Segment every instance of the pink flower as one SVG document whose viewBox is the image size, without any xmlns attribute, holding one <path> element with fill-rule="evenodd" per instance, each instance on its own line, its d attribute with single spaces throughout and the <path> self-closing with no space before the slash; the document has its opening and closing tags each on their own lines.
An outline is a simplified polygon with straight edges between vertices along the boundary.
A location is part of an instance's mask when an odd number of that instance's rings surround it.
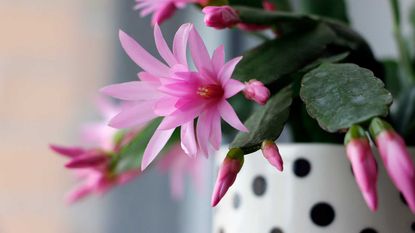
<svg viewBox="0 0 415 233">
<path fill-rule="evenodd" d="M 199 3 L 203 4 L 207 0 L 136 0 L 136 4 L 134 8 L 136 10 L 140 10 L 141 17 L 144 17 L 150 14 L 153 14 L 152 19 L 152 23 L 153 25 L 162 23 L 173 15 L 178 8 L 184 8 L 187 4 L 194 3 Z"/>
<path fill-rule="evenodd" d="M 154 34 L 157 48 L 161 56 L 166 61 L 167 65 L 161 62 L 152 56 L 133 39 L 121 30 L 119 35 L 122 46 L 131 59 L 145 71 L 138 74 L 140 80 L 124 83 L 111 85 L 101 89 L 103 93 L 125 101 L 133 103 L 123 108 L 120 113 L 110 120 L 110 126 L 118 128 L 130 128 L 128 127 L 143 125 L 160 116 L 166 115 L 176 110 L 175 105 L 177 98 L 173 98 L 159 90 L 163 83 L 169 83 L 173 74 L 178 71 L 188 71 L 186 51 L 187 42 L 190 30 L 194 27 L 190 24 L 185 24 L 180 27 L 175 36 L 172 51 L 168 46 L 157 24 L 154 28 Z M 148 144 L 143 156 L 142 165 L 143 170 L 151 163 L 167 142 L 175 129 L 161 130 L 159 126 Z M 193 132 L 186 128 L 194 123 L 190 122 L 182 128 L 182 132 L 189 138 Z"/>
<path fill-rule="evenodd" d="M 237 130 L 248 131 L 240 121 L 227 99 L 241 91 L 245 87 L 242 83 L 231 78 L 234 68 L 241 58 L 239 57 L 224 64 L 224 50 L 223 46 L 218 47 L 211 58 L 199 34 L 193 29 L 191 24 L 182 26 L 176 34 L 173 44 L 173 52 L 171 52 L 161 34 L 159 27 L 155 25 L 155 34 L 156 44 L 160 54 L 169 66 L 157 60 L 149 54 L 136 42 L 124 33 L 120 31 L 120 40 L 127 54 L 145 71 L 139 74 L 140 81 L 112 85 L 102 89 L 103 93 L 125 101 L 133 101 L 137 104 L 124 109 L 110 121 L 110 125 L 119 128 L 123 128 L 143 124 L 160 116 L 165 117 L 150 140 L 144 153 L 142 163 L 142 169 L 146 168 L 163 148 L 177 127 L 181 126 L 181 145 L 186 154 L 193 156 L 197 154 L 210 155 L 212 148 L 219 149 L 221 142 L 221 117 Z M 189 72 L 186 57 L 186 47 L 188 36 L 190 40 L 190 48 L 194 62 L 199 72 Z M 198 118 L 196 130 L 193 123 Z"/>
<path fill-rule="evenodd" d="M 249 80 L 251 81 L 245 83 L 245 88 L 243 91 L 244 96 L 248 99 L 256 102 L 261 105 L 265 105 L 268 100 L 270 96 L 270 92 L 268 88 L 261 82 L 256 80 Z"/>
<path fill-rule="evenodd" d="M 279 150 L 277 146 L 274 142 L 269 140 L 265 140 L 262 144 L 261 149 L 264 156 L 269 162 L 269 163 L 280 171 L 283 171 L 283 161 L 279 152 Z"/>
<path fill-rule="evenodd" d="M 403 195 L 411 210 L 415 215 L 415 168 L 409 152 L 404 141 L 399 134 L 398 135 L 388 123 L 378 118 L 372 120 L 370 128 L 371 130 L 371 134 L 374 138 L 385 167 L 394 184 Z"/>
<path fill-rule="evenodd" d="M 199 193 L 202 193 L 203 187 L 204 175 L 208 166 L 207 160 L 200 156 L 196 157 L 190 157 L 184 152 L 179 144 L 174 144 L 164 156 L 158 163 L 157 166 L 162 172 L 169 172 L 171 194 L 174 199 L 178 200 L 183 198 L 184 190 L 184 184 L 186 173 L 192 180 L 194 185 Z"/>
<path fill-rule="evenodd" d="M 212 147 L 218 151 L 221 144 L 221 118 L 238 130 L 246 132 L 247 128 L 241 122 L 227 99 L 233 96 L 244 89 L 244 85 L 239 81 L 231 79 L 232 74 L 235 67 L 241 59 L 241 57 L 235 58 L 226 63 L 224 61 L 224 47 L 220 46 L 214 52 L 211 58 L 200 36 L 194 28 L 190 33 L 189 42 L 192 57 L 198 72 L 175 72 L 175 78 L 170 82 L 163 85 L 160 90 L 170 95 L 170 99 L 174 100 L 175 111 L 168 113 L 160 126 L 161 129 L 168 130 L 182 125 L 182 145 L 185 152 L 190 155 L 201 154 L 205 156 L 209 155 Z M 193 120 L 198 118 L 196 130 L 197 144 L 194 137 L 194 131 Z"/>
<path fill-rule="evenodd" d="M 224 6 L 208 6 L 204 8 L 203 8 L 202 12 L 205 14 L 204 21 L 207 26 L 212 27 L 218 29 L 230 28 L 234 26 L 240 22 L 240 19 L 238 13 L 231 7 L 226 5 Z"/>
<path fill-rule="evenodd" d="M 244 161 L 243 153 L 239 148 L 235 148 L 230 150 L 227 156 L 220 167 L 219 174 L 216 181 L 212 197 L 211 205 L 216 206 L 224 196 L 230 187 L 232 186 L 236 179 L 237 175 L 241 169 L 243 165 Z"/>
<path fill-rule="evenodd" d="M 57 153 L 67 157 L 71 160 L 64 166 L 75 171 L 79 179 L 83 180 L 83 183 L 70 192 L 67 197 L 67 201 L 71 204 L 78 201 L 87 196 L 95 193 L 98 194 L 103 194 L 110 190 L 113 186 L 124 184 L 139 175 L 139 172 L 135 170 L 131 170 L 118 175 L 112 174 L 111 169 L 110 171 L 111 154 L 102 150 L 94 149 L 87 150 L 76 147 L 66 147 L 51 145 L 50 148 Z"/>
<path fill-rule="evenodd" d="M 357 183 L 368 206 L 372 211 L 376 211 L 378 206 L 377 189 L 377 171 L 376 162 L 370 146 L 369 140 L 367 139 L 365 131 L 359 126 L 353 125 L 349 130 L 345 138 L 346 150 L 349 161 L 350 160 L 355 178 Z"/>
</svg>

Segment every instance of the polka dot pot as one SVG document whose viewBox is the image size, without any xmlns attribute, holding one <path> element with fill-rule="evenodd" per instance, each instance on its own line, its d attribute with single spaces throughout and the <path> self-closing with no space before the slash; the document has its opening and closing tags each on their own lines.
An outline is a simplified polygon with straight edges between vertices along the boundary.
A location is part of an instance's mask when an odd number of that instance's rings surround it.
<svg viewBox="0 0 415 233">
<path fill-rule="evenodd" d="M 367 208 L 355 182 L 352 169 L 346 157 L 344 147 L 340 145 L 310 144 L 284 144 L 279 146 L 284 162 L 284 172 L 279 172 L 266 161 L 260 151 L 246 156 L 245 164 L 236 181 L 224 198 L 214 210 L 213 223 L 213 233 L 318 233 L 322 232 L 333 233 L 411 233 L 415 232 L 415 216 L 411 214 L 402 195 L 395 188 L 386 174 L 378 155 L 379 171 L 378 183 L 379 201 L 379 210 L 374 214 Z M 217 158 L 216 167 L 221 163 L 223 158 Z M 220 154 L 225 155 L 227 150 L 225 148 Z M 413 156 L 415 151 L 411 150 Z"/>
</svg>

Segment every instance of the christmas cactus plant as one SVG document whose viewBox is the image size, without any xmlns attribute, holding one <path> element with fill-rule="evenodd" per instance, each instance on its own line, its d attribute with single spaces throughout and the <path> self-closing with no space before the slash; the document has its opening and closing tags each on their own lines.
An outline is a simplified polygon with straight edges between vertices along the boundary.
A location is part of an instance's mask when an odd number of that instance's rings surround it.
<svg viewBox="0 0 415 233">
<path fill-rule="evenodd" d="M 220 149 L 224 138 L 230 141 L 229 151 L 220 169 L 212 197 L 212 205 L 216 206 L 234 182 L 244 163 L 244 156 L 261 149 L 266 160 L 282 173 L 284 156 L 279 151 L 276 142 L 283 129 L 290 130 L 295 142 L 344 143 L 355 174 L 356 181 L 369 208 L 375 212 L 378 206 L 376 185 L 377 173 L 373 150 L 377 147 L 384 165 L 396 188 L 403 194 L 411 210 L 415 214 L 415 169 L 407 146 L 415 146 L 415 58 L 410 50 L 415 44 L 408 43 L 402 32 L 398 0 L 391 0 L 395 37 L 400 57 L 395 60 L 378 60 L 374 55 L 367 41 L 349 25 L 345 4 L 342 0 L 300 0 L 300 7 L 293 7 L 289 0 L 136 0 L 135 8 L 143 17 L 151 13 L 156 47 L 162 60 L 157 59 L 125 32 L 119 31 L 119 38 L 125 53 L 143 70 L 129 82 L 109 85 L 101 89 L 101 93 L 119 100 L 120 106 L 105 109 L 106 122 L 92 127 L 86 135 L 96 139 L 89 148 L 51 146 L 54 151 L 71 158 L 66 167 L 76 171 L 87 181 L 70 195 L 71 202 L 91 193 L 103 193 L 116 184 L 121 184 L 138 176 L 151 165 L 157 164 L 163 170 L 171 172 L 172 190 L 176 197 L 180 196 L 183 174 L 190 173 L 199 187 L 204 161 Z M 175 11 L 188 5 L 196 5 L 204 16 L 206 26 L 220 30 L 232 28 L 264 39 L 260 45 L 243 53 L 240 57 L 225 61 L 225 48 L 221 45 L 210 54 L 195 26 L 190 23 L 184 24 L 178 29 L 171 47 L 165 40 L 159 25 L 169 18 Z M 415 13 L 411 19 L 415 29 Z"/>
</svg>

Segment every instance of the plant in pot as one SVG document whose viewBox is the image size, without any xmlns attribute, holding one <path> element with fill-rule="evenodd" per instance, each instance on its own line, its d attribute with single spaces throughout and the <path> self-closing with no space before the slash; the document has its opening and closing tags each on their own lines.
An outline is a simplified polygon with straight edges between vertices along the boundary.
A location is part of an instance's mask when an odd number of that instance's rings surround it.
<svg viewBox="0 0 415 233">
<path fill-rule="evenodd" d="M 412 217 L 415 212 L 415 171 L 411 155 L 407 147 L 415 144 L 415 68 L 410 48 L 401 31 L 401 20 L 398 0 L 391 0 L 396 41 L 399 49 L 399 59 L 383 61 L 376 59 L 365 39 L 350 27 L 344 2 L 324 0 L 315 1 L 301 0 L 302 12 L 295 12 L 289 0 L 202 0 L 173 0 L 167 1 L 137 0 L 137 8 L 144 15 L 153 14 L 154 34 L 156 46 L 163 61 L 154 58 L 138 43 L 122 30 L 119 34 L 120 42 L 127 55 L 144 71 L 138 72 L 138 80 L 104 87 L 100 92 L 123 101 L 120 107 L 109 118 L 109 126 L 119 129 L 105 135 L 106 148 L 99 142 L 92 149 L 52 146 L 55 151 L 72 158 L 66 167 L 85 172 L 86 184 L 72 194 L 70 200 L 76 200 L 90 193 L 102 193 L 137 176 L 150 165 L 159 164 L 163 169 L 172 171 L 172 189 L 176 194 L 180 194 L 181 178 L 186 171 L 196 178 L 202 167 L 202 160 L 221 148 L 222 136 L 232 140 L 228 151 L 221 150 L 224 159 L 220 166 L 212 197 L 212 205 L 216 206 L 224 198 L 215 214 L 215 232 L 320 232 L 328 229 L 333 232 L 411 232 Z M 158 25 L 186 4 L 196 4 L 205 15 L 205 24 L 216 29 L 236 28 L 248 34 L 258 36 L 264 40 L 261 44 L 238 57 L 225 62 L 225 51 L 222 45 L 210 54 L 196 28 L 190 23 L 182 25 L 177 32 L 170 49 Z M 286 127 L 298 144 L 277 146 L 276 141 Z M 103 135 L 94 128 L 87 135 Z M 263 33 L 264 29 L 272 32 L 272 37 Z M 232 127 L 221 126 L 222 119 Z M 400 195 L 408 208 L 394 194 Z M 187 58 L 187 47 L 190 51 L 191 60 Z M 195 70 L 189 64 L 190 60 L 195 64 Z M 245 118 L 244 124 L 237 116 Z"/>
</svg>

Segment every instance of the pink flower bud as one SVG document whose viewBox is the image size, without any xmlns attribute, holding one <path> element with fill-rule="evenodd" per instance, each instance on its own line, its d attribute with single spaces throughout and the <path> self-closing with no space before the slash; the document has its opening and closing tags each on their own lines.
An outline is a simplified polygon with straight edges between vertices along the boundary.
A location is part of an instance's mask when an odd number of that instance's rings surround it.
<svg viewBox="0 0 415 233">
<path fill-rule="evenodd" d="M 272 166 L 276 167 L 278 171 L 283 171 L 283 161 L 279 152 L 279 150 L 277 146 L 274 142 L 269 140 L 265 140 L 262 144 L 261 149 L 264 156 Z"/>
<path fill-rule="evenodd" d="M 403 195 L 405 198 L 411 211 L 415 214 L 415 168 L 410 154 L 402 137 L 394 131 L 392 127 L 386 122 L 378 118 L 372 120 L 370 127 L 371 133 L 374 138 L 385 167 L 394 184 Z"/>
<path fill-rule="evenodd" d="M 85 151 L 83 148 L 77 147 L 66 147 L 55 145 L 51 145 L 49 146 L 51 150 L 61 155 L 68 157 L 75 157 L 80 155 L 86 152 Z"/>
<path fill-rule="evenodd" d="M 378 202 L 377 191 L 376 187 L 377 179 L 377 171 L 376 162 L 373 155 L 370 145 L 369 140 L 367 139 L 365 131 L 359 126 L 355 125 L 351 127 L 346 135 L 345 140 L 347 156 L 351 163 L 352 168 L 354 173 L 355 179 L 369 208 L 374 212 L 377 210 Z"/>
<path fill-rule="evenodd" d="M 244 96 L 248 99 L 256 102 L 261 105 L 265 105 L 268 100 L 270 96 L 270 92 L 268 88 L 261 82 L 257 80 L 250 80 L 249 82 L 245 82 L 245 88 L 243 91 Z"/>
<path fill-rule="evenodd" d="M 76 157 L 70 160 L 65 166 L 65 167 L 70 169 L 85 168 L 98 168 L 98 167 L 107 163 L 109 158 L 108 156 L 100 152 L 96 151 L 92 151 L 88 152 L 84 155 Z"/>
<path fill-rule="evenodd" d="M 229 28 L 234 26 L 240 22 L 240 19 L 238 14 L 236 10 L 229 6 L 210 6 L 203 8 L 203 12 L 205 15 L 204 21 L 207 26 L 212 27 L 216 29 L 220 29 Z"/>
<path fill-rule="evenodd" d="M 263 0 L 262 4 L 264 9 L 267 11 L 276 11 L 277 9 L 276 5 L 268 0 Z"/>
<path fill-rule="evenodd" d="M 237 175 L 241 169 L 243 165 L 244 161 L 244 154 L 239 148 L 235 148 L 230 150 L 228 154 L 220 168 L 218 177 L 215 184 L 214 191 L 212 197 L 211 205 L 216 206 L 224 196 L 229 188 L 231 187 L 236 179 Z"/>
</svg>

